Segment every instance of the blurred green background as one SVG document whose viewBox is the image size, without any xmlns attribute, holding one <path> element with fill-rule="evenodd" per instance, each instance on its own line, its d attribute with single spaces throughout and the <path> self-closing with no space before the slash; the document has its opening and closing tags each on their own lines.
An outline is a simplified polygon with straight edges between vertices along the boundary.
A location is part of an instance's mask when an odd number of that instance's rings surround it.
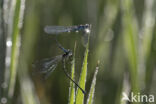
<svg viewBox="0 0 156 104">
<path fill-rule="evenodd" d="M 90 39 L 89 50 L 88 69 L 86 91 L 88 92 L 89 90 L 94 71 L 98 60 L 100 60 L 99 70 L 95 92 L 94 104 L 128 104 L 121 101 L 122 96 L 122 92 L 130 93 L 131 92 L 143 94 L 151 94 L 156 96 L 156 20 L 156 0 L 25 0 L 1 0 L 0 17 L 0 41 L 0 48 L 2 53 L 0 56 L 0 69 L 1 73 L 0 76 L 1 85 L 7 85 L 6 88 L 1 87 L 0 97 L 7 97 L 10 104 L 22 104 L 20 103 L 31 104 L 24 99 L 25 98 L 31 100 L 35 103 L 46 104 L 68 104 L 69 81 L 61 69 L 63 65 L 60 63 L 56 69 L 45 82 L 40 76 L 33 76 L 32 74 L 33 70 L 32 65 L 35 61 L 54 56 L 59 55 L 63 53 L 58 47 L 55 41 L 55 35 L 49 35 L 44 32 L 44 27 L 48 25 L 56 25 L 67 26 L 85 24 L 92 24 Z M 85 48 L 83 45 L 81 33 L 63 33 L 57 37 L 59 42 L 63 45 L 64 48 L 74 50 L 74 45 L 77 41 L 76 56 L 76 83 L 78 80 L 81 70 Z M 10 38 L 12 42 L 12 51 L 9 50 L 7 43 Z M 11 60 L 9 64 L 6 62 L 9 56 Z M 68 70 L 70 72 L 71 67 L 69 63 Z M 19 24 L 23 24 L 21 29 Z"/>
</svg>

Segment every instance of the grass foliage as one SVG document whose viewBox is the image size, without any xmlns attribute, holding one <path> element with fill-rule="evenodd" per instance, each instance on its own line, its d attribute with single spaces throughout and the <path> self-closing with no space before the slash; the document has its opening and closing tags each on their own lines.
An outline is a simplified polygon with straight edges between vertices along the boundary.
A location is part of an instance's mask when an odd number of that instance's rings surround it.
<svg viewBox="0 0 156 104">
<path fill-rule="evenodd" d="M 75 87 L 73 83 L 71 81 L 70 83 L 70 89 L 69 93 L 70 91 L 69 95 L 70 93 L 69 100 L 69 104 L 84 104 L 85 100 L 84 102 L 84 96 L 87 94 L 85 93 L 86 94 L 82 93 L 82 92 L 78 87 L 76 93 L 76 94 L 75 96 L 74 90 L 75 92 Z M 81 74 L 79 80 L 79 84 L 81 88 L 85 90 L 86 81 L 87 73 L 88 56 L 88 51 L 89 41 L 86 47 L 84 58 L 82 67 Z M 91 86 L 88 97 L 87 102 L 86 104 L 92 104 L 93 102 L 95 89 L 96 81 L 96 77 L 98 72 L 99 66 L 97 66 L 95 71 L 94 76 L 92 81 Z M 72 68 L 71 77 L 74 78 L 75 62 L 75 58 L 73 59 Z M 74 97 L 76 96 L 76 98 Z"/>
<path fill-rule="evenodd" d="M 71 0 L 67 1 L 49 0 L 1 0 L 0 3 L 0 78 L 0 103 L 15 104 L 52 104 L 50 103 L 59 104 L 66 104 L 64 103 L 73 104 L 92 104 L 93 100 L 97 104 L 120 104 L 118 103 L 126 104 L 127 101 L 122 102 L 122 92 L 126 92 L 128 94 L 131 92 L 143 94 L 152 94 L 156 96 L 156 77 L 155 79 L 156 45 L 156 0 L 97 0 L 99 1 L 91 0 L 79 0 L 75 1 Z M 52 72 L 54 73 L 47 81 L 43 81 L 37 76 L 31 76 L 32 68 L 32 63 L 38 59 L 55 56 L 61 53 L 56 46 L 54 39 L 54 35 L 47 35 L 43 30 L 46 25 L 73 25 L 86 24 L 84 23 L 92 24 L 92 31 L 90 35 L 90 41 L 85 48 L 83 47 L 80 39 L 81 33 L 71 33 L 62 35 L 58 35 L 59 42 L 66 48 L 73 49 L 75 40 L 78 41 L 78 47 L 74 49 L 74 56 L 71 68 L 71 77 L 75 81 L 79 67 L 81 69 L 80 76 L 78 83 L 82 89 L 88 91 L 88 87 L 90 90 L 84 95 L 79 88 L 76 88 L 75 83 L 70 82 L 69 94 L 66 90 L 64 77 L 59 70 L 61 68 L 60 63 L 57 67 L 57 71 Z M 97 60 L 100 60 L 100 72 L 97 77 L 98 69 L 98 65 L 95 70 Z M 95 73 L 92 80 L 91 73 Z M 75 55 L 77 52 L 79 56 Z M 94 92 L 96 87 L 96 93 Z"/>
</svg>

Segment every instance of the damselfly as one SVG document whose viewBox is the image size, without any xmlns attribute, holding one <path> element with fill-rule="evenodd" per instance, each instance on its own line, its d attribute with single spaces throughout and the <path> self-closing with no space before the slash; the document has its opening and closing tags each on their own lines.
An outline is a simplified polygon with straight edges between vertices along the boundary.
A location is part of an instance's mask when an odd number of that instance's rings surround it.
<svg viewBox="0 0 156 104">
<path fill-rule="evenodd" d="M 90 24 L 86 24 L 84 25 L 70 26 L 46 26 L 44 29 L 45 32 L 49 34 L 53 34 L 57 35 L 63 33 L 64 33 L 68 32 L 66 33 L 71 32 L 82 32 L 83 36 L 82 35 L 83 44 L 85 47 L 88 42 L 88 34 L 90 34 L 91 29 L 91 25 Z"/>
<path fill-rule="evenodd" d="M 46 78 L 56 69 L 58 63 L 62 61 L 63 63 L 63 70 L 66 76 L 74 83 L 75 83 L 76 86 L 80 88 L 83 93 L 85 93 L 85 91 L 73 80 L 67 72 L 65 65 L 65 61 L 70 60 L 72 57 L 72 51 L 71 51 L 68 49 L 63 48 L 57 41 L 56 39 L 56 43 L 57 42 L 59 47 L 64 53 L 64 54 L 56 56 L 52 58 L 47 58 L 40 61 L 38 61 L 35 63 L 33 65 L 34 68 L 38 70 L 36 71 L 44 75 L 45 79 Z"/>
<path fill-rule="evenodd" d="M 90 33 L 90 31 L 91 25 L 89 24 L 85 24 L 85 25 L 71 26 L 46 26 L 44 29 L 45 32 L 49 34 L 58 34 L 66 32 L 77 32 L 82 31 L 86 33 Z"/>
</svg>

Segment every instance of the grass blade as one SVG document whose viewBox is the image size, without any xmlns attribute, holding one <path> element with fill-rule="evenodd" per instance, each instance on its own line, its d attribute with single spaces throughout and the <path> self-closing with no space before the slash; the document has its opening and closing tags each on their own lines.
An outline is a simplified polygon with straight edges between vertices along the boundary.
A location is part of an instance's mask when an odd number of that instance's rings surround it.
<svg viewBox="0 0 156 104">
<path fill-rule="evenodd" d="M 85 86 L 87 73 L 87 65 L 88 61 L 87 63 L 88 57 L 88 47 L 89 43 L 88 41 L 86 48 L 83 62 L 81 73 L 79 83 L 80 87 L 85 90 Z M 84 100 L 84 95 L 80 89 L 77 89 L 76 100 L 76 104 L 83 104 Z"/>
<path fill-rule="evenodd" d="M 91 86 L 89 93 L 88 99 L 87 100 L 87 104 L 92 104 L 93 102 L 94 95 L 96 82 L 96 78 L 99 68 L 99 66 L 97 65 L 94 75 Z M 99 64 L 99 63 L 98 62 L 98 64 Z"/>
<path fill-rule="evenodd" d="M 5 41 L 4 27 L 4 23 L 3 19 L 4 21 L 3 16 L 3 6 L 0 1 L 0 53 L 1 51 L 0 58 L 0 85 L 2 85 L 4 79 L 4 75 L 5 69 L 4 71 L 5 65 L 5 53 L 6 51 L 5 52 L 6 46 L 5 48 L 5 43 L 6 39 Z M 2 95 L 2 89 L 0 89 L 0 99 Z"/>
<path fill-rule="evenodd" d="M 137 56 L 138 50 L 138 43 L 137 45 L 138 41 L 137 40 L 138 38 L 136 34 L 137 34 L 137 25 L 136 21 L 134 17 L 134 11 L 132 10 L 133 6 L 134 6 L 132 1 L 130 0 L 126 0 L 128 1 L 121 0 L 123 1 L 122 5 L 123 19 L 122 18 L 123 25 L 123 29 L 124 45 L 128 61 L 130 68 L 129 72 L 130 72 L 131 83 L 132 91 L 135 93 L 137 93 L 139 89 L 138 78 L 138 54 Z"/>
<path fill-rule="evenodd" d="M 21 26 L 20 27 L 21 23 L 20 23 L 23 19 L 23 10 L 24 12 L 23 6 L 25 2 L 25 0 L 16 0 L 16 4 L 15 8 L 13 24 L 12 39 L 12 47 L 11 58 L 10 73 L 10 78 L 9 87 L 9 91 L 8 93 L 10 97 L 13 96 L 15 83 L 17 70 L 17 66 L 19 53 L 20 36 L 19 34 Z"/>
<path fill-rule="evenodd" d="M 71 80 L 70 82 L 69 95 L 69 102 L 67 103 L 71 104 L 74 104 L 75 100 L 75 85 Z M 74 80 L 75 66 L 75 54 L 76 48 L 76 44 L 75 42 L 74 54 L 72 63 L 71 72 L 71 78 Z"/>
<path fill-rule="evenodd" d="M 75 100 L 75 85 L 71 80 L 70 82 L 69 95 L 69 104 L 74 104 Z M 74 57 L 72 64 L 71 77 L 74 81 L 75 66 L 75 59 Z"/>
</svg>

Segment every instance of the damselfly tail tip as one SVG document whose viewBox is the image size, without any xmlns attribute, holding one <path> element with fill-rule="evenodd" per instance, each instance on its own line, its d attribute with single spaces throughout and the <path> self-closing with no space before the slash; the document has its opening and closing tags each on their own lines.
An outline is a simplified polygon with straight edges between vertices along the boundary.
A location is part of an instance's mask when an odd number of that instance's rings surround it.
<svg viewBox="0 0 156 104">
<path fill-rule="evenodd" d="M 83 89 L 82 91 L 85 96 L 86 93 Z"/>
</svg>

